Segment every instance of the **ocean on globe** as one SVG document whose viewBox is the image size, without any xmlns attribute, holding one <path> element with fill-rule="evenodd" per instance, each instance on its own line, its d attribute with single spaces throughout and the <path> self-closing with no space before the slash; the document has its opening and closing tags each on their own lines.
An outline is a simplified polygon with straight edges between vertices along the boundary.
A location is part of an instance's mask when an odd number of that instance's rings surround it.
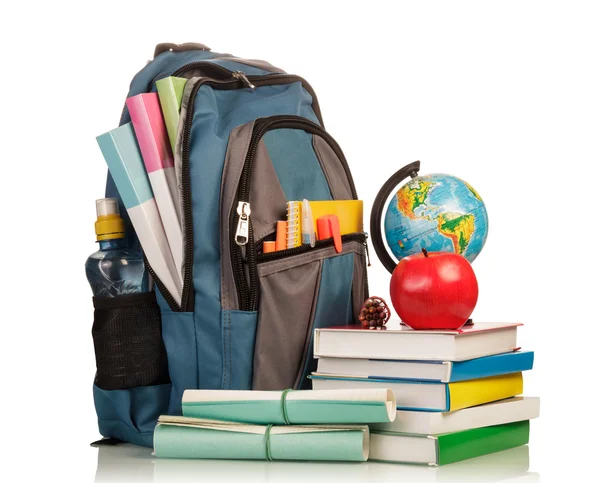
<svg viewBox="0 0 600 483">
<path fill-rule="evenodd" d="M 431 252 L 439 251 L 454 252 L 462 255 L 471 262 L 479 255 L 486 241 L 488 230 L 488 218 L 485 206 L 479 194 L 466 182 L 456 177 L 443 174 L 432 174 L 413 178 L 399 189 L 392 199 L 386 211 L 384 223 L 385 234 L 388 245 L 398 260 L 410 255 L 418 253 L 424 248 Z"/>
</svg>

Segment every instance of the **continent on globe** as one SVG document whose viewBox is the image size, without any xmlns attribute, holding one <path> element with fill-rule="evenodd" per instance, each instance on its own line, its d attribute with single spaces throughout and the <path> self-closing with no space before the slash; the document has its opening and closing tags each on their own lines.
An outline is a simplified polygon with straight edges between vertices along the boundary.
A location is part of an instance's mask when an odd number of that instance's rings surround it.
<svg viewBox="0 0 600 483">
<path fill-rule="evenodd" d="M 451 239 L 456 253 L 463 254 L 468 245 L 475 230 L 475 216 L 472 214 L 451 213 L 441 213 L 437 218 L 439 232 Z"/>
<path fill-rule="evenodd" d="M 415 179 L 402 187 L 397 193 L 397 200 L 398 210 L 407 217 L 414 220 L 421 217 L 415 212 L 419 206 L 426 204 L 428 193 L 434 185 L 434 183 L 430 181 L 426 181 L 422 179 Z"/>
</svg>

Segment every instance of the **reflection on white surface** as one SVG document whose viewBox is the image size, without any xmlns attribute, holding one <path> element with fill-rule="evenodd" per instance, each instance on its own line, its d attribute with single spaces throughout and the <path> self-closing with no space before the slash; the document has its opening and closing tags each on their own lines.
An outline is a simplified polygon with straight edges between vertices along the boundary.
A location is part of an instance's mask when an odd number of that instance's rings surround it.
<svg viewBox="0 0 600 483">
<path fill-rule="evenodd" d="M 310 483 L 322 481 L 367 482 L 393 481 L 398 482 L 507 482 L 532 483 L 541 481 L 538 473 L 529 473 L 529 447 L 525 446 L 436 468 L 371 462 L 361 463 L 285 462 L 215 460 L 184 460 L 158 459 L 152 456 L 150 449 L 126 444 L 112 447 L 99 447 L 98 452 L 98 464 L 95 482 L 139 482 L 146 481 L 166 483 L 213 481 L 275 482 L 301 482 Z"/>
</svg>

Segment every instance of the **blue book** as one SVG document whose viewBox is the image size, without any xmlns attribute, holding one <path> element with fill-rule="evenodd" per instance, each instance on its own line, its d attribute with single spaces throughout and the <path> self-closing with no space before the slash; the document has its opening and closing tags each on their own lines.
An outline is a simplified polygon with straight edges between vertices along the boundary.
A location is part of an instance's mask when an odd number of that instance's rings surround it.
<svg viewBox="0 0 600 483">
<path fill-rule="evenodd" d="M 318 366 L 316 375 L 385 380 L 404 380 L 427 381 L 449 383 L 527 371 L 533 368 L 534 355 L 533 351 L 516 351 L 457 362 L 445 361 L 407 361 L 372 359 L 358 359 L 322 357 L 318 359 Z"/>
</svg>

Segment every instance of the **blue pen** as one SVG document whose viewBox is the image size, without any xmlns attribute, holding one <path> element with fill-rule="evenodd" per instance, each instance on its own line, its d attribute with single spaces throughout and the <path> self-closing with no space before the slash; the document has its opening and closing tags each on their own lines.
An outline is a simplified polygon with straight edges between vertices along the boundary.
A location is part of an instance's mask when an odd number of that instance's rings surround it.
<svg viewBox="0 0 600 483">
<path fill-rule="evenodd" d="M 314 229 L 314 222 L 310 205 L 309 201 L 307 199 L 303 199 L 302 206 L 302 244 L 308 244 L 312 247 L 315 247 L 316 237 Z"/>
</svg>

